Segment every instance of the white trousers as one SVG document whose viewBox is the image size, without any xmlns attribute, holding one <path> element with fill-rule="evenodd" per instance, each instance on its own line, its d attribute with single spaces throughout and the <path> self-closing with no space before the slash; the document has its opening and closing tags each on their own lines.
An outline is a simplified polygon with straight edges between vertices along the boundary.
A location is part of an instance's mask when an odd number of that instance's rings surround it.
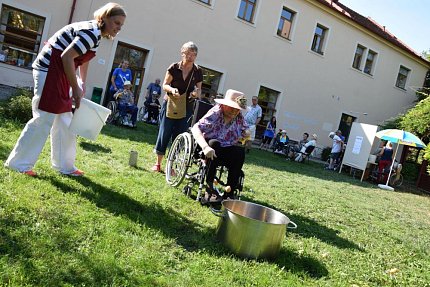
<svg viewBox="0 0 430 287">
<path fill-rule="evenodd" d="M 68 131 L 73 115 L 71 112 L 59 114 L 54 114 L 42 111 L 38 109 L 39 102 L 41 97 L 47 74 L 48 73 L 33 70 L 34 86 L 34 96 L 32 100 L 32 110 L 33 118 L 28 121 L 19 138 L 16 144 L 5 163 L 6 167 L 22 172 L 32 170 L 45 144 L 49 134 L 51 134 L 51 159 L 52 167 L 63 174 L 69 174 L 78 169 L 74 165 L 76 157 L 76 135 Z"/>
<path fill-rule="evenodd" d="M 256 130 L 256 125 L 251 125 L 249 126 L 250 136 L 250 141 L 254 141 L 255 140 Z"/>
</svg>

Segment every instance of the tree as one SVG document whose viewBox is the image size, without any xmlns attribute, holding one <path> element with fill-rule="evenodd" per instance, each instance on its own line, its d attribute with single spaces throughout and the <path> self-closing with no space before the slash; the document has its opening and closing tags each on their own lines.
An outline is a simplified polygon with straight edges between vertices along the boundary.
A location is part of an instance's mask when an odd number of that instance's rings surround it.
<svg viewBox="0 0 430 287">
<path fill-rule="evenodd" d="M 427 97 L 419 102 L 415 107 L 411 109 L 401 118 L 400 123 L 400 127 L 408 131 L 413 133 L 419 137 L 423 142 L 427 144 L 427 148 L 425 150 L 424 158 L 430 161 L 430 98 L 427 94 Z M 430 166 L 428 166 L 428 171 L 430 174 Z"/>
</svg>

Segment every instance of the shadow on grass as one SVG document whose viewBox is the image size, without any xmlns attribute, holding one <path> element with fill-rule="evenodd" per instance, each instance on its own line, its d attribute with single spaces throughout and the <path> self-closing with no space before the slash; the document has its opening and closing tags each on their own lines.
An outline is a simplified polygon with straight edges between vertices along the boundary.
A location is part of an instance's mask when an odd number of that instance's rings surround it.
<svg viewBox="0 0 430 287">
<path fill-rule="evenodd" d="M 208 228 L 198 224 L 172 209 L 160 206 L 156 204 L 145 205 L 133 199 L 126 195 L 105 187 L 85 177 L 78 178 L 78 177 L 72 179 L 92 190 L 88 191 L 77 190 L 66 183 L 58 180 L 52 176 L 51 182 L 63 192 L 68 193 L 76 193 L 94 203 L 97 207 L 102 208 L 115 215 L 119 215 L 124 216 L 139 224 L 143 224 L 151 228 L 158 230 L 168 237 L 173 239 L 186 250 L 191 252 L 196 251 L 205 251 L 216 256 L 230 256 L 231 252 L 215 239 L 215 228 Z M 275 262 L 280 268 L 298 273 L 305 273 L 315 278 L 319 278 L 327 275 L 327 269 L 316 259 L 309 257 L 300 256 L 290 251 L 282 250 L 280 255 L 280 259 Z"/>
<path fill-rule="evenodd" d="M 364 252 L 365 250 L 355 243 L 343 238 L 338 235 L 339 231 L 333 229 L 320 224 L 314 220 L 304 216 L 299 215 L 295 215 L 288 218 L 298 225 L 298 228 L 289 230 L 288 232 L 292 232 L 306 238 L 317 238 L 321 241 L 339 248 L 346 249 L 354 249 L 359 251 Z M 272 205 L 270 205 L 265 202 L 258 201 L 253 199 L 252 202 L 265 206 L 286 214 L 287 213 Z M 247 200 L 246 196 L 242 196 L 242 200 Z"/>
<path fill-rule="evenodd" d="M 133 129 L 125 127 L 108 124 L 103 128 L 101 133 L 107 136 L 113 137 L 119 139 L 124 139 L 137 142 L 145 142 L 151 145 L 155 145 L 156 140 L 158 133 L 158 126 L 148 124 L 141 122 L 137 122 L 137 128 Z"/>
<path fill-rule="evenodd" d="M 70 234 L 60 228 L 56 228 L 50 232 L 48 241 L 43 236 L 35 227 L 37 223 L 35 218 L 27 218 L 33 211 L 21 208 L 13 213 L 9 213 L 0 220 L 0 257 L 7 257 L 8 265 L 13 269 L 19 270 L 19 274 L 26 274 L 18 280 L 18 279 L 12 276 L 10 278 L 15 284 L 45 286 L 50 286 L 69 285 L 74 286 L 78 285 L 83 286 L 105 286 L 110 285 L 114 282 L 119 280 L 135 286 L 139 285 L 138 280 L 130 276 L 128 271 L 111 262 L 105 262 L 98 259 L 94 259 L 77 250 L 75 238 L 70 238 Z M 62 226 L 63 222 L 67 222 L 67 218 L 62 218 L 61 214 L 56 214 L 56 218 L 50 225 Z M 63 262 L 61 269 L 56 265 L 59 263 L 48 256 L 56 257 Z M 3 274 L 2 279 L 4 283 L 8 281 L 7 275 Z M 36 259 L 35 254 L 40 254 Z M 68 269 L 68 274 L 63 271 Z M 33 263 L 37 261 L 37 266 Z M 41 264 L 45 267 L 41 269 Z"/>
<path fill-rule="evenodd" d="M 84 150 L 93 152 L 98 153 L 98 152 L 105 153 L 111 153 L 111 148 L 102 146 L 102 145 L 97 143 L 91 142 L 84 141 L 80 142 L 80 145 Z"/>
</svg>

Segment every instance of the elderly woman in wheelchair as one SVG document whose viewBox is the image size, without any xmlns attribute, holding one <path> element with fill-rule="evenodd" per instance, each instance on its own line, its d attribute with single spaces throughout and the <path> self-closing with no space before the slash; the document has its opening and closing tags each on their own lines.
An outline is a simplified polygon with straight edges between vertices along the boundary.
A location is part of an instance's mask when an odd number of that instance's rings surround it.
<svg viewBox="0 0 430 287">
<path fill-rule="evenodd" d="M 195 140 L 202 150 L 207 161 L 206 188 L 205 200 L 210 202 L 230 198 L 234 198 L 234 192 L 238 187 L 240 177 L 245 158 L 245 152 L 244 147 L 238 145 L 239 140 L 244 138 L 249 137 L 250 133 L 240 111 L 246 109 L 246 99 L 243 93 L 233 90 L 228 90 L 224 99 L 214 99 L 219 104 L 215 106 L 192 127 L 191 131 Z M 215 174 L 219 165 L 227 166 L 228 170 L 228 174 L 225 191 L 222 196 L 214 187 Z"/>
<path fill-rule="evenodd" d="M 112 101 L 108 103 L 108 107 L 111 111 L 111 114 L 107 120 L 108 123 L 116 122 L 125 126 L 132 127 L 136 127 L 137 116 L 138 110 L 137 106 L 135 104 L 135 99 L 133 94 L 130 89 L 131 89 L 131 83 L 128 81 L 124 81 L 124 89 L 119 90 L 114 96 L 116 101 Z"/>
<path fill-rule="evenodd" d="M 246 107 L 246 99 L 242 93 L 232 90 L 228 90 L 225 99 L 216 99 L 219 105 L 213 106 L 202 101 L 196 101 L 192 123 L 191 133 L 187 131 L 178 135 L 172 144 L 167 157 L 166 170 L 166 180 L 171 186 L 178 187 L 185 177 L 188 181 L 183 190 L 186 195 L 191 196 L 193 185 L 198 184 L 198 191 L 196 200 L 203 204 L 209 204 L 213 202 L 219 202 L 227 198 L 239 197 L 243 187 L 244 175 L 242 168 L 244 162 L 245 154 L 243 143 L 249 136 L 249 132 L 240 111 Z M 205 197 L 201 196 L 203 190 L 206 190 Z M 237 145 L 240 139 L 243 146 Z M 227 173 L 227 182 L 223 177 Z M 198 169 L 193 168 L 194 163 Z M 224 190 L 219 189 L 224 186 Z"/>
</svg>

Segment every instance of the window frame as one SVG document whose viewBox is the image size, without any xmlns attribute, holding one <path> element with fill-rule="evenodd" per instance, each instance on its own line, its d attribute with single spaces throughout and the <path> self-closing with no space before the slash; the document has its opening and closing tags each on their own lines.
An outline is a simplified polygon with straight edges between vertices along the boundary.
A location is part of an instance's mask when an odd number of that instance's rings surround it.
<svg viewBox="0 0 430 287">
<path fill-rule="evenodd" d="M 362 71 L 363 61 L 363 59 L 367 58 L 367 52 L 368 48 L 365 46 L 359 43 L 357 43 L 355 50 L 352 64 L 352 68 L 358 70 L 358 71 Z M 358 65 L 356 65 L 357 55 L 360 55 Z M 360 48 L 362 49 L 362 53 L 360 54 L 357 53 L 358 48 Z"/>
<path fill-rule="evenodd" d="M 216 0 L 191 0 L 191 1 L 196 3 L 197 4 L 201 5 L 205 7 L 213 9 L 213 8 L 215 4 Z M 207 1 L 208 3 L 205 2 Z"/>
<path fill-rule="evenodd" d="M 236 18 L 239 20 L 249 24 L 254 25 L 256 24 L 257 12 L 257 10 L 259 6 L 259 0 L 241 0 L 237 3 L 239 3 L 236 15 Z M 253 1 L 256 3 L 252 3 L 253 5 L 253 7 L 251 15 L 250 20 L 247 20 L 246 17 L 248 4 Z M 240 12 L 241 8 L 243 2 L 246 2 L 245 5 L 244 13 L 243 18 L 240 16 Z"/>
<path fill-rule="evenodd" d="M 3 18 L 0 17 L 0 26 L 5 29 L 1 29 L 2 40 L 0 44 L 2 46 L 2 50 L 9 49 L 14 51 L 7 57 L 14 57 L 10 59 L 5 59 L 6 61 L 1 63 L 29 70 L 31 68 L 31 64 L 33 63 L 46 40 L 46 35 L 50 22 L 50 16 L 34 9 L 11 1 L 0 1 L 0 15 L 3 15 L 5 7 L 10 10 L 34 17 L 39 21 L 41 21 L 38 31 L 28 31 L 24 28 L 15 27 L 7 23 L 8 16 L 4 17 L 6 22 L 3 22 Z M 22 30 L 24 34 L 16 33 L 15 32 L 17 39 L 22 39 L 26 38 L 32 42 L 33 49 L 29 49 L 28 47 L 20 46 L 14 43 L 5 42 L 7 36 L 6 31 L 7 26 L 17 30 Z M 28 33 L 36 35 L 33 37 L 28 38 L 25 34 L 30 34 Z"/>
<path fill-rule="evenodd" d="M 375 51 L 369 48 L 364 62 L 363 73 L 367 74 L 368 75 L 373 76 L 376 64 L 377 59 L 378 57 L 378 53 Z M 373 55 L 373 59 L 372 59 L 369 71 L 366 71 L 368 65 L 369 59 L 369 55 L 373 54 L 371 55 Z"/>
<path fill-rule="evenodd" d="M 371 77 L 374 77 L 377 65 L 379 58 L 379 52 L 372 48 L 369 48 L 369 45 L 365 44 L 361 42 L 356 42 L 355 47 L 355 48 L 352 59 L 351 69 Z M 361 48 L 363 51 L 360 57 L 362 57 L 360 59 L 359 66 L 356 65 L 357 59 L 357 48 Z M 369 55 L 373 55 L 373 59 L 369 70 Z"/>
<path fill-rule="evenodd" d="M 395 87 L 400 88 L 398 89 L 406 90 L 406 86 L 408 81 L 410 77 L 410 75 L 412 71 L 413 70 L 409 68 L 405 66 L 407 65 L 400 64 L 399 67 L 397 74 L 396 80 L 395 83 Z M 399 85 L 399 76 L 402 74 L 400 73 L 402 68 L 406 70 L 407 72 L 406 77 L 405 75 L 404 85 L 402 86 Z"/>
<path fill-rule="evenodd" d="M 311 51 L 320 55 L 324 55 L 325 53 L 326 47 L 327 45 L 330 28 L 326 25 L 322 24 L 319 22 L 317 22 L 313 31 L 313 33 L 311 45 L 310 49 Z M 318 28 L 322 29 L 323 32 L 321 36 L 320 37 L 319 45 L 320 49 L 314 49 L 314 44 L 316 41 L 316 35 L 317 37 L 316 29 Z"/>
<path fill-rule="evenodd" d="M 281 12 L 279 16 L 279 19 L 278 24 L 276 28 L 276 35 L 284 39 L 290 40 L 291 41 L 293 37 L 293 31 L 294 29 L 297 16 L 297 12 L 294 10 L 288 7 L 284 6 L 282 6 Z M 287 21 L 290 23 L 289 34 L 288 32 L 288 37 L 283 36 L 282 33 L 280 33 L 279 27 L 283 18 L 283 14 L 284 10 L 289 11 L 287 12 L 291 13 L 291 19 L 290 21 L 285 18 L 284 23 Z"/>
</svg>

